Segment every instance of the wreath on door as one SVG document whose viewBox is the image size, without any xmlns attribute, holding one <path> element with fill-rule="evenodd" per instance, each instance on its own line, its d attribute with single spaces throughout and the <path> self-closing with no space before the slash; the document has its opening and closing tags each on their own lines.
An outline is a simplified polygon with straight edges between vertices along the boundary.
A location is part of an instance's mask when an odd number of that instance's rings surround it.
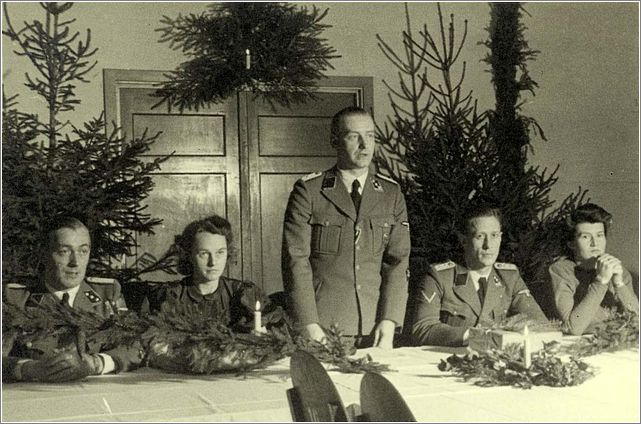
<svg viewBox="0 0 641 424">
<path fill-rule="evenodd" d="M 285 3 L 216 3 L 208 6 L 206 11 L 200 14 L 180 15 L 174 19 L 164 16 L 161 22 L 164 26 L 156 30 L 162 34 L 159 42 L 167 42 L 172 49 L 181 51 L 191 59 L 180 64 L 175 70 L 164 75 L 167 79 L 153 94 L 161 99 L 154 107 L 164 104 L 169 108 L 177 107 L 181 112 L 185 109 L 198 109 L 209 104 L 218 102 L 241 90 L 250 90 L 257 96 L 262 96 L 271 104 L 277 103 L 286 106 L 315 98 L 314 91 L 318 79 L 325 77 L 324 71 L 332 67 L 329 60 L 338 57 L 334 48 L 328 45 L 320 35 L 324 29 L 331 26 L 321 23 L 329 9 L 322 11 L 314 6 L 310 9 Z"/>
</svg>

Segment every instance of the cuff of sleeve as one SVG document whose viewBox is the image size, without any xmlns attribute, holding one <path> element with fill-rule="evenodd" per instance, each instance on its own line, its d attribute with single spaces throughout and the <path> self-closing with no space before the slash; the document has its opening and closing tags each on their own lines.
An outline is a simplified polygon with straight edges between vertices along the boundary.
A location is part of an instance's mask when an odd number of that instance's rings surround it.
<svg viewBox="0 0 641 424">
<path fill-rule="evenodd" d="M 26 362 L 32 361 L 29 359 L 22 359 L 17 362 L 15 367 L 14 369 L 13 376 L 16 381 L 23 381 L 22 368 Z"/>
<path fill-rule="evenodd" d="M 112 357 L 106 354 L 100 353 L 99 355 L 103 362 L 103 368 L 101 374 L 106 374 L 111 373 L 115 371 L 117 367 Z"/>
</svg>

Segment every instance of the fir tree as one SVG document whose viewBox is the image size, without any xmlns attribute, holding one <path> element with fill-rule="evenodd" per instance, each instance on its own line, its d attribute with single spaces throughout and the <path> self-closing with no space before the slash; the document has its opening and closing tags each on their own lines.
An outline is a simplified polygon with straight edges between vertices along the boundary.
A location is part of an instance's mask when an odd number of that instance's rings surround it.
<svg viewBox="0 0 641 424">
<path fill-rule="evenodd" d="M 393 88 L 386 80 L 393 114 L 383 126 L 377 129 L 381 149 L 376 159 L 379 169 L 399 181 L 406 197 L 412 233 L 412 254 L 413 272 L 424 273 L 423 265 L 447 260 L 462 261 L 462 252 L 456 236 L 457 226 L 469 202 L 481 198 L 500 207 L 504 216 L 502 249 L 499 260 L 514 262 L 519 266 L 526 281 L 539 301 L 549 297 L 545 290 L 544 279 L 547 266 L 563 245 L 562 220 L 567 213 L 584 199 L 585 191 L 570 195 L 556 209 L 548 196 L 556 180 L 556 169 L 552 172 L 527 165 L 527 153 L 531 146 L 530 136 L 533 131 L 543 134 L 534 120 L 522 115 L 519 100 L 523 90 L 532 92 L 536 85 L 527 72 L 526 61 L 534 58 L 537 52 L 529 49 L 523 35 L 524 27 L 520 22 L 520 5 L 497 3 L 491 5 L 490 39 L 485 43 L 490 49 L 486 62 L 491 64 L 497 102 L 496 110 L 479 112 L 471 91 L 465 93 L 462 88 L 467 63 L 458 66 L 456 62 L 467 37 L 467 20 L 463 26 L 463 34 L 457 43 L 453 14 L 446 26 L 440 5 L 437 5 L 439 24 L 436 39 L 425 24 L 418 34 L 413 30 L 407 5 L 405 6 L 406 28 L 402 35 L 402 50 L 398 54 L 378 35 L 379 46 L 384 54 L 399 71 L 399 88 Z"/>
<path fill-rule="evenodd" d="M 168 107 L 176 106 L 181 111 L 191 108 L 197 110 L 202 106 L 222 101 L 239 90 L 250 90 L 256 95 L 260 95 L 271 103 L 275 102 L 286 106 L 315 98 L 314 90 L 324 71 L 332 66 L 329 60 L 339 57 L 320 35 L 329 26 L 321 23 L 329 10 L 322 11 L 314 6 L 310 9 L 286 3 L 270 2 L 240 3 L 216 3 L 209 5 L 206 11 L 200 14 L 180 15 L 174 19 L 164 16 L 161 22 L 164 26 L 157 30 L 162 34 L 159 41 L 168 43 L 172 49 L 182 51 L 189 59 L 181 64 L 176 70 L 166 74 L 167 80 L 155 94 L 162 99 L 158 104 L 166 103 Z"/>
<path fill-rule="evenodd" d="M 63 113 L 73 112 L 80 100 L 75 97 L 76 84 L 87 81 L 85 76 L 97 63 L 90 60 L 97 50 L 90 47 L 91 36 L 88 29 L 85 40 L 78 41 L 80 34 L 73 31 L 71 25 L 76 20 L 63 16 L 72 7 L 72 3 L 41 3 L 45 16 L 44 23 L 35 19 L 18 30 L 12 25 L 5 3 L 6 28 L 3 32 L 16 46 L 15 54 L 28 58 L 34 67 L 34 73 L 26 73 L 26 87 L 44 100 L 48 111 L 47 120 L 42 120 L 36 115 L 17 110 L 16 96 L 5 98 L 4 92 L 2 140 L 3 164 L 3 233 L 3 279 L 18 279 L 37 275 L 42 246 L 41 231 L 62 215 L 75 216 L 87 224 L 92 237 L 92 273 L 104 276 L 134 276 L 139 270 L 133 269 L 120 271 L 112 267 L 112 262 L 132 253 L 136 232 L 153 233 L 153 227 L 161 221 L 146 213 L 142 202 L 154 187 L 151 175 L 166 158 L 144 161 L 139 156 L 148 151 L 157 136 L 148 137 L 146 133 L 130 141 L 120 136 L 117 127 L 108 132 L 103 114 L 78 127 L 63 119 Z"/>
</svg>

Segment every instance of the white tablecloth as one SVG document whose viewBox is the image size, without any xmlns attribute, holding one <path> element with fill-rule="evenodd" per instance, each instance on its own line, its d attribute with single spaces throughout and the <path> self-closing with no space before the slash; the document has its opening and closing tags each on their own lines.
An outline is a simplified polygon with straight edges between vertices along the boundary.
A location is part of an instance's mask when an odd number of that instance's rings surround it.
<svg viewBox="0 0 641 424">
<path fill-rule="evenodd" d="M 287 421 L 292 421 L 285 391 L 292 387 L 289 371 L 289 359 L 285 359 L 267 369 L 254 371 L 244 378 L 232 375 L 216 376 L 190 376 L 167 374 L 151 369 L 141 369 L 129 374 L 93 377 L 81 382 L 62 384 L 4 384 L 2 394 L 2 421 Z M 639 422 L 639 355 L 635 350 L 600 355 L 585 359 L 599 370 L 597 376 L 576 387 L 563 388 L 537 387 L 527 390 L 508 387 L 480 388 L 438 370 L 436 364 L 452 352 L 444 349 L 422 347 L 396 349 L 390 352 L 372 348 L 358 353 L 370 353 L 374 359 L 391 365 L 397 371 L 383 373 L 400 392 L 419 421 L 434 422 Z M 345 404 L 359 403 L 359 388 L 362 375 L 329 372 Z"/>
</svg>

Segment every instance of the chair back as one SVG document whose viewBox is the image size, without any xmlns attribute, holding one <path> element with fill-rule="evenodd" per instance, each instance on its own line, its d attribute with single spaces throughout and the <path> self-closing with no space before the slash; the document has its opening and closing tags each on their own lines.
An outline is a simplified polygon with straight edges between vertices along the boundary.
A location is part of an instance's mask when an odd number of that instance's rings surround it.
<svg viewBox="0 0 641 424">
<path fill-rule="evenodd" d="M 360 390 L 361 414 L 358 421 L 381 422 L 416 422 L 415 417 L 396 388 L 386 378 L 379 374 L 375 373 L 366 373 L 361 381 Z"/>
<path fill-rule="evenodd" d="M 290 370 L 292 381 L 294 387 L 287 392 L 293 420 L 297 422 L 348 422 L 347 413 L 336 388 L 324 367 L 313 355 L 300 350 L 293 353 L 291 357 Z"/>
</svg>

